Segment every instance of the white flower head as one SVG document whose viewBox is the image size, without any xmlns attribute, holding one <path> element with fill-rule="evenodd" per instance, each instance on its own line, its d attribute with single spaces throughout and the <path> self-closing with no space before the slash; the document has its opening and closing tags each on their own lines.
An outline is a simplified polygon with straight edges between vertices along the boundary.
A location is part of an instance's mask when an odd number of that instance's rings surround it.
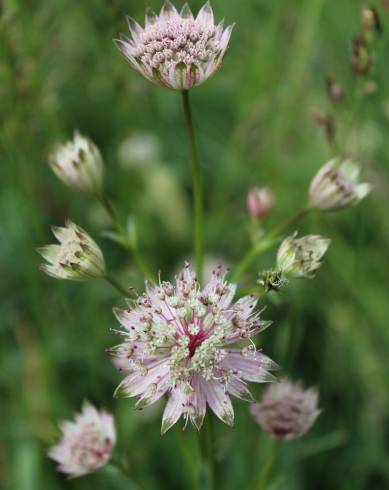
<svg viewBox="0 0 389 490">
<path fill-rule="evenodd" d="M 123 328 L 123 342 L 111 350 L 115 358 L 115 364 L 127 375 L 115 392 L 117 397 L 137 397 L 136 407 L 141 408 L 153 404 L 167 393 L 169 397 L 163 416 L 162 429 L 163 434 L 178 421 L 181 416 L 190 421 L 199 431 L 202 425 L 207 405 L 227 425 L 233 425 L 234 415 L 230 395 L 249 401 L 253 400 L 246 383 L 251 382 L 263 383 L 276 380 L 269 372 L 278 366 L 260 351 L 256 349 L 251 337 L 265 329 L 270 323 L 260 320 L 260 313 L 255 311 L 257 300 L 254 296 L 246 296 L 233 303 L 235 286 L 225 281 L 225 275 L 220 268 L 215 269 L 211 279 L 202 290 L 188 264 L 173 283 L 163 282 L 158 285 L 147 285 L 146 293 L 138 298 L 133 307 L 127 310 L 115 310 L 116 315 Z"/>
<path fill-rule="evenodd" d="M 66 421 L 61 424 L 62 436 L 58 443 L 51 448 L 48 454 L 49 457 L 59 463 L 58 471 L 65 473 L 73 478 L 85 475 L 93 472 L 104 466 L 109 461 L 116 439 L 116 435 L 113 416 L 105 411 L 99 411 L 88 402 L 84 402 L 81 413 L 75 416 L 75 421 Z"/>
<path fill-rule="evenodd" d="M 233 27 L 232 25 L 224 29 L 224 21 L 215 26 L 213 12 L 209 2 L 202 7 L 195 19 L 187 2 L 179 13 L 171 2 L 166 0 L 159 15 L 148 9 L 146 13 L 145 25 L 143 29 L 132 17 L 127 17 L 131 38 L 123 36 L 120 40 L 114 40 L 117 46 L 133 68 L 154 83 L 176 90 L 188 90 L 203 83 L 219 69 L 223 61 L 229 42 Z"/>
<path fill-rule="evenodd" d="M 297 239 L 297 232 L 286 238 L 282 243 L 277 254 L 277 265 L 279 270 L 286 276 L 312 278 L 315 274 L 322 264 L 322 259 L 330 244 L 331 239 L 318 235 L 308 235 Z"/>
<path fill-rule="evenodd" d="M 101 192 L 103 182 L 104 166 L 102 157 L 100 152 L 96 145 L 88 138 L 75 131 L 73 140 L 69 141 L 64 144 L 58 144 L 52 153 L 49 157 L 49 163 L 52 169 L 59 179 L 72 189 L 86 193 L 97 194 Z"/>
<path fill-rule="evenodd" d="M 271 385 L 265 390 L 259 403 L 255 403 L 250 406 L 250 410 L 261 428 L 275 438 L 286 440 L 297 438 L 302 436 L 308 432 L 321 412 L 318 408 L 318 392 L 313 388 L 305 390 L 300 383 L 292 383 L 286 379 L 279 382 Z"/>
<path fill-rule="evenodd" d="M 106 271 L 104 257 L 99 247 L 86 231 L 68 219 L 63 227 L 52 226 L 53 233 L 60 243 L 48 245 L 36 249 L 48 263 L 39 265 L 41 269 L 50 276 L 59 279 L 64 279 L 78 281 L 85 281 L 90 279 L 104 276 Z"/>
<path fill-rule="evenodd" d="M 348 207 L 357 204 L 369 194 L 372 188 L 371 184 L 365 183 L 359 183 L 358 180 L 360 172 L 360 168 L 358 164 L 351 159 L 343 160 L 334 158 L 323 166 L 311 182 L 309 193 L 311 206 L 322 211 L 332 211 Z"/>
</svg>

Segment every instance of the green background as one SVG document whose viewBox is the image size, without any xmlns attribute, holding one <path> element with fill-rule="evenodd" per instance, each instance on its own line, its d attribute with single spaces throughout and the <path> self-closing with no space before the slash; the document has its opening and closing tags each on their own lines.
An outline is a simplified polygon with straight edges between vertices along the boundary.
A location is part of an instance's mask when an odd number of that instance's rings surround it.
<svg viewBox="0 0 389 490">
<path fill-rule="evenodd" d="M 132 400 L 113 401 L 112 394 L 120 379 L 104 349 L 114 344 L 112 306 L 124 304 L 116 292 L 102 281 L 80 284 L 55 281 L 37 270 L 40 259 L 33 248 L 53 241 L 49 224 L 61 225 L 68 216 L 99 240 L 111 272 L 124 284 L 142 288 L 142 282 L 127 253 L 100 236 L 108 221 L 98 204 L 65 188 L 50 171 L 46 158 L 55 142 L 68 140 L 76 128 L 93 138 L 106 160 L 106 189 L 123 213 L 136 221 L 140 246 L 154 270 L 169 278 L 192 253 L 191 228 L 191 176 L 180 94 L 150 84 L 130 68 L 110 40 L 126 30 L 125 13 L 142 21 L 145 4 L 139 0 L 54 0 L 49 2 L 5 0 L 1 8 L 0 43 L 0 274 L 0 416 L 0 486 L 6 490 L 108 489 L 129 488 L 124 481 L 117 483 L 114 473 L 104 472 L 69 482 L 45 455 L 57 435 L 56 421 L 73 416 L 85 398 L 115 413 L 118 430 L 118 450 L 127 453 L 134 475 L 152 488 L 187 489 L 187 477 L 175 428 L 162 438 L 159 434 L 161 407 L 139 414 L 134 411 Z M 301 233 L 321 233 L 334 238 L 325 262 L 315 281 L 293 281 L 280 295 L 260 300 L 268 306 L 263 315 L 274 323 L 261 337 L 265 352 L 283 366 L 282 374 L 319 387 L 322 413 L 309 436 L 283 445 L 274 488 L 297 489 L 389 489 L 388 270 L 389 138 L 388 44 L 383 36 L 376 66 L 368 80 L 375 80 L 378 90 L 361 104 L 354 103 L 354 92 L 363 89 L 350 68 L 351 41 L 359 28 L 360 1 L 265 0 L 213 1 L 216 18 L 237 23 L 222 71 L 191 94 L 205 182 L 207 253 L 234 266 L 251 245 L 245 195 L 251 185 L 270 185 L 277 197 L 276 206 L 266 226 L 270 227 L 305 205 L 309 182 L 320 166 L 334 154 L 312 116 L 315 111 L 330 112 L 337 118 L 339 147 L 362 162 L 364 177 L 375 185 L 374 193 L 358 207 L 337 213 L 308 216 L 300 226 Z M 252 420 L 243 401 L 235 401 L 236 425 L 234 429 L 215 423 L 221 489 L 235 489 L 247 486 L 266 458 L 269 442 Z M 346 101 L 335 106 L 326 95 L 324 77 L 332 71 L 343 85 Z M 152 156 L 140 160 L 131 150 L 134 139 L 158 142 Z M 274 250 L 258 259 L 244 280 L 252 285 L 259 271 L 274 264 Z M 193 461 L 197 459 L 197 441 L 191 427 L 183 436 Z M 389 14 L 378 2 L 385 30 L 389 30 Z M 158 10 L 160 1 L 150 0 L 150 5 Z M 202 2 L 190 2 L 195 11 Z"/>
</svg>

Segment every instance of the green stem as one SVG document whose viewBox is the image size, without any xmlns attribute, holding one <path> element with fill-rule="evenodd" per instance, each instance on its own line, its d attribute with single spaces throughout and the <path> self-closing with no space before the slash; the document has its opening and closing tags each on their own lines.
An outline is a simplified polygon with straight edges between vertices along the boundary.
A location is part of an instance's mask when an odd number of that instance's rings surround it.
<svg viewBox="0 0 389 490">
<path fill-rule="evenodd" d="M 107 274 L 108 275 L 103 276 L 104 281 L 105 280 L 113 287 L 122 295 L 127 298 L 131 296 L 131 295 L 130 291 L 126 289 L 115 279 L 111 276 Z"/>
<path fill-rule="evenodd" d="M 130 251 L 136 264 L 138 268 L 147 279 L 154 283 L 155 279 L 154 275 L 149 267 L 145 261 L 140 251 L 136 240 L 129 241 L 127 231 L 121 223 L 118 215 L 114 207 L 109 200 L 101 196 L 98 196 L 99 201 L 109 215 L 114 226 L 117 232 L 123 239 L 121 243 L 126 250 Z"/>
<path fill-rule="evenodd" d="M 194 234 L 195 256 L 196 272 L 199 283 L 202 281 L 203 263 L 203 197 L 202 184 L 201 169 L 199 161 L 195 135 L 188 91 L 184 90 L 182 93 L 183 106 L 184 110 L 191 155 L 192 163 L 193 194 L 194 202 Z"/>
<path fill-rule="evenodd" d="M 213 422 L 211 414 L 207 413 L 205 417 L 203 427 L 199 433 L 199 442 L 202 458 L 207 464 L 208 468 L 207 480 L 209 484 L 207 488 L 210 490 L 217 490 L 216 477 L 216 462 L 215 455 Z"/>
<path fill-rule="evenodd" d="M 279 240 L 279 236 L 283 231 L 302 219 L 307 214 L 313 209 L 310 208 L 305 208 L 283 222 L 282 222 L 255 244 L 251 250 L 245 255 L 232 274 L 230 280 L 232 282 L 237 282 L 248 268 L 254 261 L 258 255 L 270 249 Z"/>
<path fill-rule="evenodd" d="M 180 452 L 182 455 L 189 474 L 191 479 L 193 490 L 201 490 L 201 487 L 199 483 L 198 477 L 198 473 L 187 443 L 183 438 L 183 433 L 181 429 L 177 427 L 175 430 L 175 434 L 177 442 Z"/>
<path fill-rule="evenodd" d="M 130 486 L 129 490 L 142 490 L 145 488 L 138 482 L 136 482 L 130 472 L 128 467 L 120 461 L 119 460 L 111 459 L 107 466 L 109 466 L 113 468 L 121 474 L 129 481 L 130 485 Z"/>
<path fill-rule="evenodd" d="M 272 447 L 265 462 L 260 468 L 259 474 L 255 484 L 252 488 L 255 490 L 265 490 L 270 479 L 273 467 L 276 461 L 282 444 L 282 440 L 278 439 L 273 442 Z"/>
</svg>

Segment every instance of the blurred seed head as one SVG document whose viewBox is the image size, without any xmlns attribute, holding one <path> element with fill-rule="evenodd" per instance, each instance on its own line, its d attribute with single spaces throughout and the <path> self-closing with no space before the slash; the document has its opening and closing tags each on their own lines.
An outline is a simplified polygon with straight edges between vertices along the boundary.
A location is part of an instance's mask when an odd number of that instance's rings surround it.
<svg viewBox="0 0 389 490">
<path fill-rule="evenodd" d="M 132 67 L 152 82 L 176 90 L 188 90 L 203 83 L 220 68 L 227 50 L 233 27 L 232 25 L 224 29 L 223 21 L 215 25 L 213 12 L 209 2 L 202 7 L 195 19 L 187 3 L 179 13 L 170 1 L 166 0 L 158 16 L 150 8 L 146 12 L 145 27 L 143 28 L 131 17 L 127 17 L 131 38 L 124 36 L 114 42 Z"/>
<path fill-rule="evenodd" d="M 260 222 L 264 220 L 268 215 L 271 211 L 273 207 L 275 198 L 273 193 L 270 188 L 266 187 L 258 188 L 260 187 L 255 187 L 250 190 L 247 196 L 247 204 L 248 210 L 251 216 L 255 221 Z"/>
<path fill-rule="evenodd" d="M 64 144 L 57 144 L 54 150 L 49 157 L 49 163 L 54 172 L 66 185 L 75 190 L 91 194 L 100 194 L 103 182 L 104 166 L 102 157 L 100 152 L 96 145 L 88 138 L 76 131 L 73 140 L 69 141 Z"/>
<path fill-rule="evenodd" d="M 280 382 L 271 385 L 265 390 L 259 403 L 255 403 L 250 406 L 250 410 L 260 427 L 270 435 L 277 439 L 288 440 L 297 438 L 302 436 L 308 432 L 316 420 L 320 413 L 318 406 L 318 394 L 316 390 L 312 388 L 305 390 L 300 383 L 293 383 L 287 380 L 280 380 Z"/>
<path fill-rule="evenodd" d="M 299 278 L 313 278 L 315 274 L 322 264 L 322 259 L 330 244 L 331 239 L 318 235 L 308 235 L 301 238 L 296 238 L 298 233 L 295 233 L 283 241 L 277 253 L 277 265 L 279 270 L 284 275 Z"/>
<path fill-rule="evenodd" d="M 64 227 L 52 227 L 53 233 L 60 243 L 58 244 L 47 245 L 37 249 L 37 250 L 48 263 L 39 265 L 41 269 L 50 276 L 59 279 L 63 279 L 77 281 L 85 281 L 90 279 L 104 276 L 106 271 L 105 263 L 103 255 L 100 249 L 96 243 L 85 230 L 69 220 L 67 220 Z"/>
<path fill-rule="evenodd" d="M 352 46 L 352 51 L 351 62 L 352 68 L 355 74 L 362 76 L 367 75 L 370 71 L 373 66 L 374 62 L 372 54 L 370 49 L 364 37 L 359 35 L 354 38 Z"/>
<path fill-rule="evenodd" d="M 112 415 L 104 411 L 99 411 L 88 402 L 84 402 L 82 412 L 76 415 L 74 422 L 66 421 L 61 424 L 62 437 L 58 443 L 50 449 L 48 456 L 55 461 L 59 463 L 58 471 L 68 474 L 72 478 L 79 477 L 94 472 L 105 465 L 109 461 L 116 439 L 116 433 Z"/>
<path fill-rule="evenodd" d="M 342 87 L 332 74 L 327 74 L 326 79 L 326 86 L 328 95 L 330 99 L 336 102 L 340 102 L 344 100 L 344 92 Z"/>
<path fill-rule="evenodd" d="M 311 206 L 322 211 L 333 211 L 355 205 L 358 203 L 370 193 L 372 186 L 367 183 L 358 183 L 360 168 L 357 163 L 349 159 L 343 160 L 339 158 L 334 158 L 322 167 L 311 182 L 309 193 Z"/>
<path fill-rule="evenodd" d="M 380 17 L 378 12 L 375 7 L 366 7 L 361 10 L 361 24 L 364 34 L 368 36 L 372 36 L 377 33 L 380 34 L 382 33 L 382 25 Z"/>
<path fill-rule="evenodd" d="M 312 114 L 314 120 L 319 126 L 323 128 L 327 140 L 330 144 L 335 141 L 336 133 L 336 129 L 335 122 L 333 118 L 330 114 L 324 114 L 320 112 L 316 111 Z"/>
</svg>

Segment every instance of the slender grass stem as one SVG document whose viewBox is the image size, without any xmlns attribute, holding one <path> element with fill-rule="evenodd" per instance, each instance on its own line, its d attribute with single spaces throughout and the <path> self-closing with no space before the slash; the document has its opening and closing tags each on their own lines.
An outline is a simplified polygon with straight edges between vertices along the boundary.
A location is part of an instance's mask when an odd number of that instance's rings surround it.
<svg viewBox="0 0 389 490">
<path fill-rule="evenodd" d="M 245 255 L 232 274 L 230 280 L 234 282 L 238 281 L 243 274 L 254 261 L 258 255 L 272 248 L 279 240 L 279 236 L 283 231 L 299 221 L 309 213 L 313 209 L 306 207 L 286 220 L 282 222 L 255 244 L 249 252 Z"/>
<path fill-rule="evenodd" d="M 202 490 L 199 481 L 199 476 L 197 468 L 195 463 L 189 450 L 186 442 L 183 437 L 183 433 L 181 429 L 177 427 L 175 430 L 175 435 L 178 446 L 191 479 L 191 485 L 194 490 Z"/>
<path fill-rule="evenodd" d="M 101 196 L 98 196 L 99 201 L 109 215 L 111 219 L 113 225 L 117 232 L 122 238 L 121 245 L 132 254 L 133 259 L 137 267 L 148 280 L 154 283 L 155 281 L 155 277 L 150 268 L 143 257 L 140 251 L 136 240 L 129 240 L 127 231 L 124 226 L 123 226 L 115 209 L 111 202 L 107 199 Z"/>
<path fill-rule="evenodd" d="M 106 281 L 113 287 L 122 295 L 125 297 L 129 297 L 131 296 L 131 292 L 123 287 L 118 281 L 108 274 L 102 277 Z"/>
<path fill-rule="evenodd" d="M 282 444 L 282 440 L 278 439 L 274 441 L 273 440 L 273 444 L 267 458 L 264 463 L 260 468 L 260 470 L 256 482 L 252 488 L 254 490 L 265 490 L 269 481 L 274 465 L 276 461 Z"/>
<path fill-rule="evenodd" d="M 201 167 L 199 161 L 191 109 L 189 97 L 189 92 L 184 90 L 182 94 L 183 105 L 187 130 L 189 142 L 192 164 L 193 193 L 194 205 L 194 235 L 195 257 L 196 273 L 200 284 L 202 280 L 203 264 L 203 195 L 202 184 Z"/>
</svg>

